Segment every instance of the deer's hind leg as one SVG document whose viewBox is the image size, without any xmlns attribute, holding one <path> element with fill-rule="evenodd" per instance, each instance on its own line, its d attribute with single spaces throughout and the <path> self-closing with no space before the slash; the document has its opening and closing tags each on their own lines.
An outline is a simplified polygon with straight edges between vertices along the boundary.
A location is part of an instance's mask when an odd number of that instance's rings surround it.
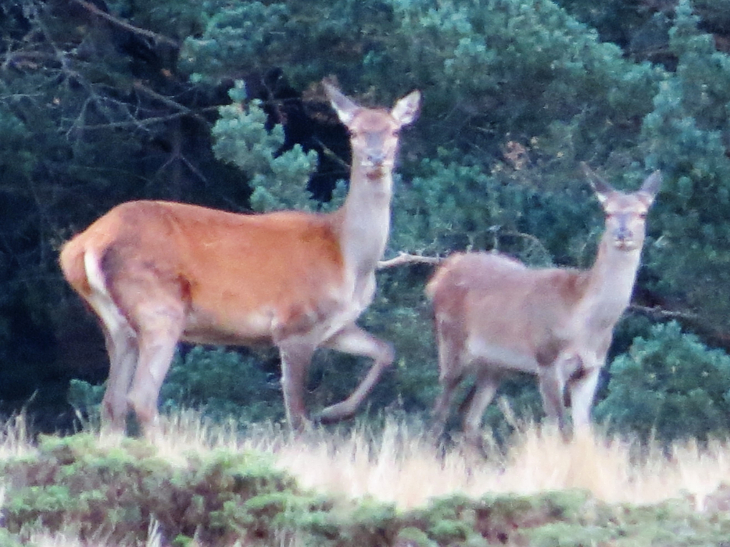
<svg viewBox="0 0 730 547">
<path fill-rule="evenodd" d="M 127 397 L 127 402 L 131 406 L 146 437 L 151 438 L 158 432 L 159 413 L 157 408 L 159 392 L 174 355 L 175 349 L 184 329 L 186 317 L 186 302 L 180 281 L 174 276 L 150 269 L 142 265 L 136 269 L 130 267 L 124 276 L 110 276 L 119 306 L 135 333 L 138 350 L 138 358 Z"/>
<path fill-rule="evenodd" d="M 465 338 L 461 329 L 451 319 L 449 315 L 436 312 L 436 336 L 438 345 L 439 379 L 441 390 L 435 402 L 432 418 L 431 434 L 436 440 L 443 434 L 450 412 L 455 391 L 463 380 L 467 369 L 464 362 L 463 348 Z"/>
<path fill-rule="evenodd" d="M 106 342 L 106 346 L 110 361 L 110 370 L 106 389 L 102 403 L 102 422 L 111 426 L 114 431 L 123 432 L 126 427 L 126 420 L 129 408 L 127 398 L 132 378 L 135 372 L 139 356 L 139 351 L 136 335 L 129 325 L 125 324 L 118 327 L 114 331 L 110 331 L 106 325 L 102 326 Z"/>
<path fill-rule="evenodd" d="M 180 303 L 172 302 L 166 303 L 156 301 L 153 306 L 145 307 L 144 311 L 138 313 L 138 327 L 139 359 L 127 400 L 134 410 L 145 436 L 151 439 L 157 432 L 159 420 L 158 399 L 160 390 L 173 358 L 177 343 L 181 336 L 184 326 L 184 312 Z"/>
<path fill-rule="evenodd" d="M 454 392 L 463 379 L 463 374 L 458 373 L 456 374 L 447 374 L 441 376 L 440 381 L 441 391 L 436 400 L 432 415 L 432 423 L 430 433 L 434 439 L 440 438 L 443 433 L 450 413 Z"/>
<path fill-rule="evenodd" d="M 489 404 L 492 402 L 501 382 L 502 374 L 489 368 L 484 368 L 478 371 L 474 386 L 464 402 L 462 416 L 465 439 L 467 443 L 479 449 L 482 453 L 486 453 L 483 444 L 481 432 L 481 426 L 484 413 Z"/>
<path fill-rule="evenodd" d="M 91 291 L 85 298 L 98 317 L 105 340 L 106 347 L 110 362 L 110 370 L 106 388 L 102 403 L 102 427 L 110 426 L 114 430 L 121 432 L 125 430 L 128 411 L 127 396 L 132 376 L 136 368 L 139 354 L 136 334 L 126 317 L 109 292 L 95 256 L 86 257 L 87 269 L 91 271 L 90 279 Z"/>
</svg>

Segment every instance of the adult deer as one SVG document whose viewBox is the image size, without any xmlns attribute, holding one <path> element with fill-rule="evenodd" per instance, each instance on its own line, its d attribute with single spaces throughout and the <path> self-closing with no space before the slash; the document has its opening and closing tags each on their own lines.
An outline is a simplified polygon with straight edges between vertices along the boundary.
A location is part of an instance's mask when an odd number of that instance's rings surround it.
<svg viewBox="0 0 730 547">
<path fill-rule="evenodd" d="M 566 407 L 571 406 L 574 428 L 582 428 L 590 425 L 590 410 L 600 371 L 604 365 L 615 325 L 630 301 L 645 236 L 645 218 L 661 183 L 659 171 L 650 175 L 636 193 L 624 193 L 614 189 L 584 165 L 585 171 L 605 212 L 605 227 L 593 268 L 586 270 L 557 268 L 531 269 L 514 259 L 495 253 L 456 254 L 446 260 L 427 285 L 426 292 L 433 300 L 442 392 L 437 399 L 434 410 L 434 434 L 441 434 L 448 416 L 453 392 L 467 374 L 475 374 L 475 383 L 461 407 L 464 433 L 467 442 L 481 446 L 480 427 L 483 413 L 493 398 L 503 376 L 515 370 L 537 375 L 546 414 L 557 422 L 566 435 Z"/>
<path fill-rule="evenodd" d="M 275 345 L 280 349 L 283 393 L 288 423 L 297 430 L 308 422 L 304 398 L 306 375 L 314 351 L 321 346 L 372 358 L 374 363 L 357 388 L 346 400 L 322 410 L 320 421 L 331 422 L 351 417 L 394 358 L 392 347 L 358 327 L 354 322 L 374 298 L 376 266 L 384 251 L 389 232 L 392 175 L 401 128 L 417 118 L 421 95 L 417 90 L 397 101 L 391 110 L 362 108 L 326 82 L 323 88 L 340 119 L 349 128 L 352 156 L 349 192 L 342 207 L 329 215 L 287 211 L 256 215 L 235 214 L 186 204 L 160 201 L 133 201 L 118 205 L 65 245 L 59 258 L 65 278 L 99 317 L 110 360 L 110 372 L 102 410 L 104 422 L 123 431 L 130 404 L 146 436 L 154 433 L 158 419 L 157 398 L 178 341 L 232 345 Z"/>
</svg>

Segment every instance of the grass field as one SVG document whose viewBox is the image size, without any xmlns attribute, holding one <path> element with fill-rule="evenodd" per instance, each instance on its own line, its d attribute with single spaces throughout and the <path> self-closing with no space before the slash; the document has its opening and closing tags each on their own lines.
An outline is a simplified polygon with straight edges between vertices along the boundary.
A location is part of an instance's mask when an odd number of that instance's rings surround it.
<svg viewBox="0 0 730 547">
<path fill-rule="evenodd" d="M 221 455 L 262 454 L 275 470 L 292 477 L 302 492 L 315 492 L 333 501 L 328 510 L 356 505 L 364 500 L 390 508 L 387 519 L 410 518 L 438 499 L 506 499 L 575 491 L 606 506 L 656 507 L 673 499 L 682 505 L 683 515 L 718 515 L 730 497 L 723 486 L 730 484 L 730 443 L 717 441 L 701 447 L 691 441 L 666 448 L 640 446 L 628 439 L 609 438 L 599 433 L 585 434 L 566 444 L 556 430 L 531 424 L 520 424 L 506 448 L 492 447 L 486 459 L 458 445 L 436 446 L 419 426 L 388 419 L 377 429 L 364 426 L 336 429 L 318 429 L 297 437 L 269 423 L 251 427 L 244 436 L 233 427 L 207 425 L 192 411 L 165 419 L 163 435 L 152 444 L 101 434 L 93 428 L 81 434 L 103 462 L 122 448 L 165 463 L 165 469 L 191 469 Z M 33 513 L 37 521 L 8 532 L 8 541 L 43 546 L 118 545 L 122 541 L 100 523 L 98 534 L 90 533 L 90 523 L 77 528 L 69 515 L 62 525 L 48 525 L 40 509 Z M 11 463 L 17 477 L 22 462 L 34 462 L 43 450 L 30 439 L 22 417 L 5 424 L 0 451 L 0 462 Z M 187 545 L 182 539 L 173 540 L 153 517 L 144 523 L 144 538 L 130 536 L 122 542 L 132 545 Z M 10 520 L 13 495 L 20 485 L 0 477 L 3 523 Z M 308 541 L 283 527 L 275 536 L 276 545 L 313 545 L 311 537 Z M 479 544 L 436 540 L 432 537 L 398 545 L 475 545 Z M 274 535 L 260 540 L 227 538 L 225 545 L 269 545 Z M 517 545 L 584 545 L 579 542 L 513 543 Z M 592 540 L 585 545 L 624 545 L 611 540 L 604 543 Z M 723 534 L 725 523 L 712 534 Z M 646 545 L 675 545 L 651 541 Z M 695 545 L 689 541 L 678 545 Z"/>
</svg>

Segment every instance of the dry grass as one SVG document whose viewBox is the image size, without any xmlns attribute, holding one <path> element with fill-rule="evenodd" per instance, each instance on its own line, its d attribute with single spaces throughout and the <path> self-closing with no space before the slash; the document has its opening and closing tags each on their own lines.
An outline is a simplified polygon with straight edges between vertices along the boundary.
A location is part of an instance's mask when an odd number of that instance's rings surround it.
<svg viewBox="0 0 730 547">
<path fill-rule="evenodd" d="M 423 435 L 414 435 L 399 423 L 388 423 L 379 439 L 357 431 L 346 437 L 321 436 L 319 441 L 283 443 L 274 451 L 281 466 L 295 475 L 303 486 L 352 497 L 370 496 L 406 509 L 424 505 L 430 498 L 458 493 L 473 497 L 499 493 L 533 494 L 539 492 L 570 489 L 582 489 L 590 492 L 598 499 L 611 503 L 625 502 L 647 504 L 688 495 L 694 496 L 698 510 L 702 510 L 705 497 L 716 490 L 720 484 L 730 482 L 730 444 L 715 442 L 702 450 L 694 442 L 675 446 L 668 455 L 657 448 L 641 451 L 632 443 L 595 434 L 583 434 L 566 444 L 555 429 L 529 425 L 519 431 L 504 454 L 494 449 L 487 459 L 459 447 L 442 450 L 436 447 Z"/>
<path fill-rule="evenodd" d="M 194 413 L 182 413 L 169 419 L 165 425 L 166 432 L 155 444 L 170 462 L 186 453 L 221 448 L 237 451 L 252 450 L 272 453 L 280 467 L 292 473 L 302 486 L 350 498 L 371 497 L 407 509 L 422 506 L 431 498 L 457 493 L 473 497 L 489 494 L 522 494 L 579 488 L 608 503 L 650 504 L 673 498 L 693 496 L 698 510 L 702 510 L 705 498 L 723 483 L 730 483 L 730 443 L 714 441 L 703 447 L 694 442 L 676 444 L 668 452 L 656 446 L 641 447 L 634 441 L 609 437 L 600 433 L 585 433 L 566 444 L 556 429 L 528 423 L 520 424 L 510 444 L 504 451 L 493 446 L 487 459 L 459 446 L 439 447 L 419 428 L 390 419 L 377 433 L 362 425 L 344 433 L 321 428 L 302 436 L 295 436 L 271 424 L 256 427 L 245 436 L 237 434 L 234 426 L 208 426 Z"/>
<path fill-rule="evenodd" d="M 247 435 L 238 434 L 234 425 L 208 425 L 194 412 L 183 412 L 165 420 L 163 434 L 155 442 L 158 451 L 167 461 L 184 463 L 186 454 L 222 449 L 235 451 L 252 450 L 272 453 L 279 466 L 294 475 L 302 486 L 350 498 L 371 497 L 407 509 L 422 506 L 431 498 L 457 493 L 473 497 L 506 493 L 526 494 L 565 489 L 582 489 L 609 503 L 624 502 L 647 504 L 692 495 L 698 510 L 702 510 L 705 498 L 723 483 L 730 483 L 730 443 L 716 441 L 703 448 L 692 442 L 675 445 L 668 453 L 655 447 L 643 448 L 632 442 L 595 433 L 579 435 L 570 443 L 565 443 L 556 429 L 523 423 L 504 452 L 494 447 L 486 459 L 460 447 L 438 447 L 419 429 L 391 419 L 377 433 L 362 425 L 344 433 L 321 428 L 302 436 L 294 436 L 276 425 L 255 426 Z M 30 454 L 34 450 L 22 418 L 16 418 L 3 427 L 0 459 Z M 113 445 L 119 442 L 119 436 L 99 435 L 99 443 Z"/>
</svg>

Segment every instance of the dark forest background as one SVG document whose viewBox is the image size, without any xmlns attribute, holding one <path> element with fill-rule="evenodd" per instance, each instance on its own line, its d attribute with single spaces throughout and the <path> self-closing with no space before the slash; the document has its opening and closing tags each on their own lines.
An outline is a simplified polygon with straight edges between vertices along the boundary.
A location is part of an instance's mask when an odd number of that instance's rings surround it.
<svg viewBox="0 0 730 547">
<path fill-rule="evenodd" d="M 314 210 L 335 207 L 346 190 L 349 155 L 347 137 L 327 103 L 318 82 L 334 77 L 345 93 L 366 104 L 387 104 L 416 87 L 424 93 L 422 116 L 403 136 L 388 258 L 402 251 L 440 257 L 455 250 L 496 248 L 536 265 L 591 266 L 601 226 L 600 209 L 577 165 L 583 160 L 618 187 L 632 189 L 653 169 L 662 169 L 665 184 L 649 219 L 649 233 L 633 305 L 619 325 L 595 411 L 596 419 L 609 419 L 614 429 L 667 439 L 730 432 L 730 158 L 730 0 L 621 0 L 602 3 L 584 0 L 381 0 L 302 0 L 260 2 L 212 0 L 3 0 L 0 4 L 0 412 L 6 415 L 26 409 L 40 431 L 70 430 L 79 413 L 93 412 L 108 366 L 101 336 L 92 318 L 63 280 L 57 265 L 59 245 L 116 204 L 130 199 L 164 198 L 246 213 L 293 206 Z M 381 271 L 377 298 L 361 323 L 396 345 L 397 361 L 370 399 L 370 416 L 383 411 L 426 416 L 437 389 L 436 357 L 423 287 L 431 267 L 419 264 Z M 182 347 L 164 387 L 162 407 L 198 406 L 213 417 L 234 416 L 242 421 L 283 418 L 276 352 Z M 348 394 L 365 362 L 325 352 L 317 355 L 308 386 L 312 407 L 332 402 Z M 540 413 L 532 381 L 519 377 L 502 389 L 517 414 Z M 498 432 L 509 428 L 496 404 L 486 419 Z"/>
</svg>

